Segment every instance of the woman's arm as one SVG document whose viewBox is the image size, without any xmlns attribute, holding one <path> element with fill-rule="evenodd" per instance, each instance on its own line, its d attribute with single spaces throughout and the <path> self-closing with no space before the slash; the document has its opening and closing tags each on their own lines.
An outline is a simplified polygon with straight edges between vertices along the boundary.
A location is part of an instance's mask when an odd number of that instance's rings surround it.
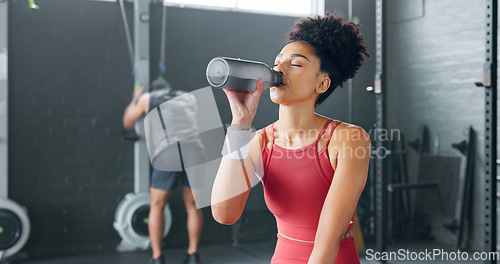
<svg viewBox="0 0 500 264">
<path fill-rule="evenodd" d="M 328 150 L 331 155 L 336 153 L 336 163 L 337 165 L 333 179 L 322 209 L 321 213 L 313 251 L 309 259 L 309 264 L 330 264 L 335 262 L 338 254 L 340 241 L 348 227 L 351 219 L 355 211 L 359 198 L 365 186 L 367 178 L 370 155 L 370 141 L 369 136 L 362 128 L 351 125 L 342 125 L 333 134 L 331 143 Z"/>
<path fill-rule="evenodd" d="M 223 157 L 217 173 L 212 191 L 211 203 L 212 205 L 212 214 L 215 220 L 222 224 L 232 224 L 238 220 L 242 213 L 251 188 L 253 185 L 254 174 L 262 175 L 260 158 L 262 135 L 260 130 L 253 139 L 249 142 L 248 151 L 248 156 L 243 160 L 237 160 Z M 252 92 L 224 89 L 229 102 L 233 118 L 231 127 L 234 127 L 235 130 L 250 129 L 254 117 L 258 106 L 259 99 L 264 89 L 262 78 L 257 81 L 256 89 Z"/>
<path fill-rule="evenodd" d="M 217 173 L 212 192 L 212 214 L 215 220 L 222 224 L 232 224 L 238 220 L 242 213 L 246 203 L 256 172 L 259 178 L 262 174 L 260 154 L 262 138 L 262 134 L 259 130 L 249 144 L 249 152 L 248 157 L 244 160 L 236 160 L 225 157 L 223 157 Z"/>
</svg>

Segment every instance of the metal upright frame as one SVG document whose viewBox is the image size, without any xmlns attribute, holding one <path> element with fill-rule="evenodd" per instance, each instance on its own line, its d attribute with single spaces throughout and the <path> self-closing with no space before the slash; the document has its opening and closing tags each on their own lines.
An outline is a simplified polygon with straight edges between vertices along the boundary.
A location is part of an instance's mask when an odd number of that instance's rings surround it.
<svg viewBox="0 0 500 264">
<path fill-rule="evenodd" d="M 144 87 L 144 91 L 149 91 L 150 76 L 149 67 L 150 32 L 149 27 L 149 7 L 150 1 L 140 0 L 134 0 L 134 51 L 135 49 L 134 66 L 135 71 L 134 80 L 135 84 L 140 84 Z M 150 162 L 144 135 L 144 128 L 143 119 L 135 123 L 135 129 L 140 139 L 134 143 L 134 192 L 136 193 L 149 191 Z"/>
<path fill-rule="evenodd" d="M 0 198 L 8 198 L 8 1 L 0 1 Z"/>
<path fill-rule="evenodd" d="M 386 143 L 383 139 L 383 130 L 385 127 L 384 87 L 385 83 L 385 64 L 383 59 L 385 52 L 384 31 L 385 33 L 385 9 L 386 1 L 380 0 L 376 0 L 376 69 L 374 91 L 376 98 L 376 127 L 375 142 L 376 152 L 382 149 L 387 149 Z M 379 252 L 387 252 L 387 230 L 388 212 L 387 208 L 388 200 L 388 193 L 386 188 L 388 181 L 386 173 L 386 160 L 377 155 L 375 162 L 375 180 L 376 218 L 375 222 L 376 226 L 376 245 Z"/>
<path fill-rule="evenodd" d="M 348 116 L 347 121 L 350 123 L 354 122 L 353 121 L 353 83 L 352 79 L 349 79 L 347 82 L 348 98 L 347 103 L 348 101 L 348 107 L 347 105 L 348 111 Z M 353 0 L 348 0 L 348 21 L 352 21 L 353 19 Z"/>
<path fill-rule="evenodd" d="M 486 60 L 484 66 L 484 79 L 482 84 L 485 88 L 485 153 L 484 160 L 485 164 L 484 185 L 484 247 L 484 251 L 489 252 L 497 252 L 497 183 L 496 179 L 497 173 L 497 166 L 496 162 L 497 156 L 497 70 L 497 44 L 498 28 L 497 24 L 498 14 L 498 0 L 486 0 Z M 485 261 L 485 263 L 495 263 L 495 259 Z"/>
<path fill-rule="evenodd" d="M 30 235 L 31 229 L 30 222 L 26 208 L 22 207 L 14 201 L 8 199 L 8 114 L 8 46 L 8 1 L 4 0 L 0 0 L 0 211 L 2 211 L 1 220 L 16 224 L 12 226 L 7 225 L 3 232 L 16 234 L 11 240 L 7 234 L 7 240 L 0 241 L 0 263 L 3 257 L 9 257 L 21 250 L 26 243 Z"/>
</svg>

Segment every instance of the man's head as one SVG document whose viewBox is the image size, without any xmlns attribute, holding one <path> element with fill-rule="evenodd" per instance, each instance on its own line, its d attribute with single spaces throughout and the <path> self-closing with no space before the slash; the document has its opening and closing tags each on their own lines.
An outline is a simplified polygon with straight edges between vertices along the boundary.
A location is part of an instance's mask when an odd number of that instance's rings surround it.
<svg viewBox="0 0 500 264">
<path fill-rule="evenodd" d="M 150 91 L 162 90 L 163 89 L 170 90 L 171 88 L 170 84 L 165 80 L 163 79 L 155 79 L 151 84 Z"/>
</svg>

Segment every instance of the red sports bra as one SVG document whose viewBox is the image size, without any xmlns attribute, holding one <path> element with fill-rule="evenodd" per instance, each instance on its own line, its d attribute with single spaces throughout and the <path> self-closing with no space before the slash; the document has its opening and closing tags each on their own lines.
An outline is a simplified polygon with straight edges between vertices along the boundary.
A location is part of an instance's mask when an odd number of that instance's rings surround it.
<svg viewBox="0 0 500 264">
<path fill-rule="evenodd" d="M 318 151 L 317 144 L 331 121 L 331 119 L 326 122 L 314 143 L 298 149 L 286 149 L 274 144 L 274 122 L 271 126 L 271 148 L 267 149 L 266 132 L 263 128 L 263 140 L 262 157 L 264 168 L 264 175 L 262 180 L 266 204 L 276 219 L 279 232 L 284 235 L 297 240 L 314 241 L 323 204 L 331 184 L 335 172 L 330 162 L 327 149 L 334 130 L 341 122 L 337 122 L 332 128 L 330 132 L 324 148 Z M 352 227 L 352 220 L 345 234 L 349 232 Z"/>
</svg>

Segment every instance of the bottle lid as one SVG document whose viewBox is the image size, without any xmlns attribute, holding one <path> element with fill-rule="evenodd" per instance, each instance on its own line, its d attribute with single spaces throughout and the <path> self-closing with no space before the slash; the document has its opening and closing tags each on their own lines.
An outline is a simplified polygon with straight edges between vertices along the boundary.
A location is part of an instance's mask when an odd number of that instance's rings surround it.
<svg viewBox="0 0 500 264">
<path fill-rule="evenodd" d="M 218 57 L 217 57 L 213 59 L 209 62 L 209 63 L 206 70 L 206 76 L 208 81 L 211 86 L 215 87 L 219 87 L 223 86 L 226 82 L 228 78 L 228 71 L 229 71 L 227 63 L 222 58 Z"/>
</svg>

